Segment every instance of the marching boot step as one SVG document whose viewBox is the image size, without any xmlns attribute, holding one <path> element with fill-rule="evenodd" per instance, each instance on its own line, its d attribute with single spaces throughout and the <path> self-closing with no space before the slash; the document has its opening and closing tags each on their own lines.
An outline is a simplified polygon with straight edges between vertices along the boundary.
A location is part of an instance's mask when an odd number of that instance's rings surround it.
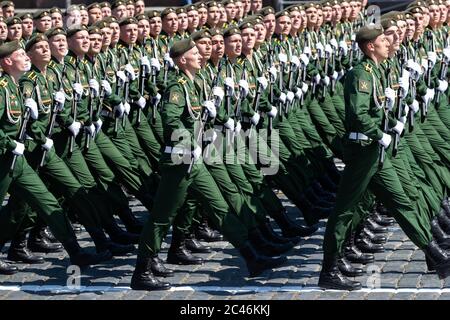
<svg viewBox="0 0 450 320">
<path fill-rule="evenodd" d="M 0 261 L 0 274 L 6 275 L 10 275 L 14 274 L 18 272 L 18 268 L 17 267 L 13 265 L 8 263 L 1 260 Z"/>
<path fill-rule="evenodd" d="M 138 257 L 131 281 L 130 287 L 134 290 L 152 291 L 157 290 L 167 290 L 171 287 L 170 283 L 162 282 L 156 278 L 153 274 L 151 270 L 150 262 L 150 258 L 142 258 Z"/>
</svg>

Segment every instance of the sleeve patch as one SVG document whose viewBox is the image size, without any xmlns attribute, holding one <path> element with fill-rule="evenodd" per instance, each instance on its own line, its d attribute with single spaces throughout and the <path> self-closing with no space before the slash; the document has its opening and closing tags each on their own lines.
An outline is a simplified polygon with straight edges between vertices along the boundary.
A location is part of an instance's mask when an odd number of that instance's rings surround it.
<svg viewBox="0 0 450 320">
<path fill-rule="evenodd" d="M 366 93 L 370 93 L 369 87 L 370 83 L 368 81 L 364 80 L 359 80 L 358 85 L 358 91 Z"/>
</svg>

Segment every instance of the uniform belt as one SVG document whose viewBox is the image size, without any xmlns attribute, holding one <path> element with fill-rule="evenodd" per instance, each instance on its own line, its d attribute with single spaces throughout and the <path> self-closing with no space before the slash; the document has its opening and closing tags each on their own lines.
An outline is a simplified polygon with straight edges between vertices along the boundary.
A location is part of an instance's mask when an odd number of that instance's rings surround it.
<svg viewBox="0 0 450 320">
<path fill-rule="evenodd" d="M 114 118 L 114 113 L 106 110 L 102 110 L 100 114 L 102 116 L 108 117 L 110 118 Z"/>
<path fill-rule="evenodd" d="M 191 151 L 185 148 L 178 147 L 174 147 L 166 146 L 164 150 L 165 153 L 172 154 L 179 154 L 190 155 L 191 153 Z"/>
<path fill-rule="evenodd" d="M 355 132 L 351 132 L 349 135 L 349 139 L 352 140 L 363 140 L 365 141 L 370 139 L 369 137 L 362 133 Z"/>
</svg>

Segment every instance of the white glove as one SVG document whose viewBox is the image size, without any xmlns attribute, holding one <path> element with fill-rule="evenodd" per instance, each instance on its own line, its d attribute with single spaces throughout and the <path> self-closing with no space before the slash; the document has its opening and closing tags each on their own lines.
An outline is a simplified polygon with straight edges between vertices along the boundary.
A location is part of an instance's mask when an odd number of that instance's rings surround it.
<svg viewBox="0 0 450 320">
<path fill-rule="evenodd" d="M 38 119 L 38 110 L 37 103 L 31 98 L 27 98 L 24 103 L 24 106 L 28 108 L 30 111 L 30 115 L 32 119 Z"/>
<path fill-rule="evenodd" d="M 329 58 L 332 54 L 333 52 L 333 51 L 332 47 L 328 44 L 326 44 L 325 47 L 325 53 L 328 53 Z"/>
<path fill-rule="evenodd" d="M 404 123 L 400 122 L 402 121 L 397 121 L 396 125 L 392 128 L 392 130 L 399 134 L 401 134 L 404 128 Z"/>
<path fill-rule="evenodd" d="M 417 100 L 414 100 L 412 104 L 409 106 L 414 113 L 417 113 L 419 110 L 419 104 Z"/>
<path fill-rule="evenodd" d="M 277 114 L 278 110 L 276 107 L 272 106 L 271 112 L 270 110 L 267 114 L 267 115 L 272 118 L 275 118 Z"/>
<path fill-rule="evenodd" d="M 247 96 L 249 92 L 249 88 L 248 83 L 246 80 L 242 79 L 240 80 L 239 81 L 239 86 L 242 90 L 243 88 L 244 93 L 244 97 L 246 97 Z"/>
<path fill-rule="evenodd" d="M 400 117 L 400 121 L 404 124 L 406 123 L 408 112 L 409 114 L 409 106 L 405 105 L 404 108 L 403 112 L 404 112 L 405 115 L 404 115 Z"/>
<path fill-rule="evenodd" d="M 83 85 L 82 87 L 81 83 L 74 83 L 73 85 L 73 89 L 75 93 L 79 96 L 82 96 L 83 92 Z"/>
<path fill-rule="evenodd" d="M 85 130 L 88 132 L 91 137 L 94 137 L 95 132 L 96 132 L 95 126 L 96 125 L 92 124 L 88 126 L 85 126 Z"/>
<path fill-rule="evenodd" d="M 320 74 L 317 74 L 313 79 L 316 84 L 319 84 L 321 79 L 321 78 Z"/>
<path fill-rule="evenodd" d="M 164 61 L 167 62 L 170 68 L 173 68 L 175 65 L 172 58 L 171 58 L 169 53 L 166 53 L 164 56 Z"/>
<path fill-rule="evenodd" d="M 401 98 L 405 99 L 407 95 L 409 90 L 409 79 L 407 78 L 400 78 L 399 81 L 399 86 L 402 90 L 401 89 L 402 94 Z"/>
<path fill-rule="evenodd" d="M 126 102 L 122 105 L 124 105 L 124 113 L 127 115 L 129 115 L 130 111 L 131 108 L 129 103 L 127 102 Z"/>
<path fill-rule="evenodd" d="M 428 105 L 430 101 L 434 99 L 435 91 L 434 89 L 427 88 L 427 92 L 426 93 L 422 98 L 425 104 Z"/>
<path fill-rule="evenodd" d="M 98 81 L 94 79 L 90 79 L 89 82 L 89 86 L 93 93 L 94 98 L 99 96 L 99 85 Z"/>
<path fill-rule="evenodd" d="M 161 65 L 158 59 L 154 58 L 152 58 L 151 57 L 150 62 L 151 67 L 155 68 L 157 72 L 159 72 L 161 68 Z"/>
<path fill-rule="evenodd" d="M 136 75 L 133 66 L 131 64 L 127 64 L 125 67 L 124 71 L 127 76 L 129 80 L 134 81 L 136 79 Z"/>
<path fill-rule="evenodd" d="M 259 84 L 261 84 L 263 90 L 267 90 L 266 89 L 268 86 L 268 80 L 264 77 L 259 77 L 256 79 Z"/>
<path fill-rule="evenodd" d="M 98 121 L 93 122 L 93 123 L 95 127 L 95 133 L 98 134 L 101 129 L 103 123 L 101 119 L 96 120 Z"/>
<path fill-rule="evenodd" d="M 234 133 L 238 135 L 238 133 L 239 135 L 242 127 L 240 122 L 238 121 L 236 121 L 236 124 L 234 129 Z"/>
<path fill-rule="evenodd" d="M 291 58 L 291 63 L 295 65 L 297 69 L 300 65 L 300 61 L 298 57 L 294 55 Z"/>
<path fill-rule="evenodd" d="M 384 148 L 387 148 L 390 144 L 392 140 L 391 136 L 389 134 L 383 133 L 383 134 L 382 138 L 378 141 Z"/>
<path fill-rule="evenodd" d="M 232 130 L 234 130 L 235 123 L 233 119 L 231 118 L 230 117 L 224 125 L 227 129 Z"/>
<path fill-rule="evenodd" d="M 260 119 L 260 115 L 257 111 L 250 119 L 252 123 L 252 124 L 256 126 L 259 123 Z"/>
<path fill-rule="evenodd" d="M 309 64 L 309 59 L 307 55 L 303 53 L 300 55 L 300 59 L 304 67 L 305 66 Z"/>
<path fill-rule="evenodd" d="M 127 75 L 126 77 L 125 72 L 120 70 L 121 71 L 117 71 L 116 75 L 119 80 L 123 83 L 125 83 L 127 80 Z"/>
<path fill-rule="evenodd" d="M 354 32 L 351 36 L 351 41 L 356 41 L 356 35 Z"/>
<path fill-rule="evenodd" d="M 334 71 L 331 77 L 333 80 L 337 80 L 339 77 L 339 75 L 337 71 Z"/>
<path fill-rule="evenodd" d="M 322 80 L 322 84 L 323 82 L 324 86 L 328 86 L 330 83 L 330 78 L 327 76 L 325 76 Z"/>
<path fill-rule="evenodd" d="M 288 91 L 286 95 L 288 101 L 291 102 L 292 102 L 295 97 L 294 93 L 290 91 Z"/>
<path fill-rule="evenodd" d="M 204 141 L 214 143 L 217 138 L 217 134 L 215 130 L 209 130 L 204 133 Z"/>
<path fill-rule="evenodd" d="M 343 50 L 342 51 L 343 56 L 346 56 L 348 53 L 348 46 L 346 42 L 346 41 L 343 40 L 339 42 L 339 49 Z"/>
<path fill-rule="evenodd" d="M 444 80 L 437 80 L 439 81 L 439 85 L 437 89 L 438 90 L 442 93 L 443 93 L 447 90 L 448 86 L 448 82 Z"/>
<path fill-rule="evenodd" d="M 150 69 L 150 62 L 147 56 L 142 56 L 144 57 L 141 57 L 140 61 L 141 65 L 144 69 L 147 74 Z"/>
<path fill-rule="evenodd" d="M 450 47 L 447 47 L 443 49 L 443 54 L 447 62 L 450 61 Z"/>
<path fill-rule="evenodd" d="M 211 118 L 215 118 L 217 114 L 216 108 L 213 101 L 209 100 L 207 100 L 203 102 L 202 106 L 207 109 L 209 117 Z"/>
<path fill-rule="evenodd" d="M 301 88 L 297 87 L 296 90 L 295 94 L 296 98 L 301 99 L 302 95 L 303 97 L 303 92 Z"/>
<path fill-rule="evenodd" d="M 159 105 L 158 104 L 160 101 L 162 96 L 160 95 L 162 94 L 157 93 L 156 96 L 153 97 L 152 99 L 153 99 L 152 103 L 155 105 Z"/>
<path fill-rule="evenodd" d="M 395 91 L 392 89 L 388 87 L 385 90 L 386 102 L 386 106 L 389 111 L 391 111 L 392 110 L 395 103 Z"/>
<path fill-rule="evenodd" d="M 42 148 L 48 151 L 53 147 L 53 143 L 54 144 L 52 139 L 48 138 L 46 138 L 45 142 L 42 146 Z"/>
<path fill-rule="evenodd" d="M 192 151 L 192 155 L 194 159 L 194 161 L 196 161 L 200 158 L 202 154 L 202 150 L 200 146 L 196 146 L 196 148 Z"/>
<path fill-rule="evenodd" d="M 62 105 L 64 105 L 65 101 L 65 96 L 64 92 L 60 91 L 58 91 L 54 93 L 54 100 Z"/>
<path fill-rule="evenodd" d="M 301 89 L 304 95 L 305 94 L 306 94 L 308 90 L 308 85 L 304 82 L 302 82 L 302 86 Z"/>
<path fill-rule="evenodd" d="M 225 86 L 226 86 L 230 89 L 232 94 L 234 93 L 234 80 L 230 77 L 228 77 L 224 79 L 224 82 Z"/>
<path fill-rule="evenodd" d="M 312 53 L 311 48 L 307 46 L 307 48 L 306 46 L 303 50 L 303 53 L 309 57 L 310 57 Z"/>
<path fill-rule="evenodd" d="M 214 97 L 216 97 L 220 100 L 218 101 L 222 101 L 224 97 L 224 91 L 221 87 L 215 86 L 217 87 L 213 87 L 212 92 Z"/>
<path fill-rule="evenodd" d="M 276 81 L 278 73 L 276 68 L 273 66 L 271 66 L 268 71 L 272 77 L 272 80 L 275 81 Z"/>
<path fill-rule="evenodd" d="M 114 113 L 117 118 L 121 118 L 123 115 L 125 111 L 125 108 L 123 103 L 121 101 L 121 103 L 115 106 L 114 109 Z"/>
<path fill-rule="evenodd" d="M 332 38 L 329 43 L 331 47 L 333 47 L 336 51 L 338 48 L 338 44 L 336 39 L 334 38 Z"/>
<path fill-rule="evenodd" d="M 325 49 L 321 42 L 318 42 L 316 45 L 316 50 L 321 53 L 318 55 L 322 56 L 321 55 L 324 51 Z"/>
<path fill-rule="evenodd" d="M 280 63 L 286 63 L 287 61 L 287 55 L 283 53 L 280 53 L 278 56 Z"/>
<path fill-rule="evenodd" d="M 430 51 L 427 54 L 427 58 L 431 63 L 431 67 L 433 68 L 436 63 L 437 57 L 437 56 L 436 52 Z"/>
<path fill-rule="evenodd" d="M 106 97 L 108 97 L 112 94 L 112 90 L 111 86 L 107 80 L 102 80 L 101 82 L 101 86 L 103 89 Z"/>
<path fill-rule="evenodd" d="M 146 100 L 142 95 L 136 102 L 136 104 L 142 109 L 144 109 L 146 105 Z"/>
<path fill-rule="evenodd" d="M 279 98 L 280 101 L 284 104 L 286 101 L 287 96 L 286 95 L 284 92 L 281 92 Z"/>
<path fill-rule="evenodd" d="M 79 133 L 81 127 L 81 123 L 77 121 L 74 121 L 68 128 L 70 132 L 71 132 L 74 137 L 76 137 Z"/>
<path fill-rule="evenodd" d="M 23 155 L 25 148 L 24 144 L 17 141 L 15 141 L 16 145 L 16 146 L 12 152 L 15 155 L 19 156 Z"/>
</svg>

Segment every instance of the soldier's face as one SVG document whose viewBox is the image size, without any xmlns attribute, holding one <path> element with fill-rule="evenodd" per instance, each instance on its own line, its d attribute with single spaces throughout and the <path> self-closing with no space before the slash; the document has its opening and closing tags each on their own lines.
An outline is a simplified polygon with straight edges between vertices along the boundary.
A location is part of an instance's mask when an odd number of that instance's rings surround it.
<svg viewBox="0 0 450 320">
<path fill-rule="evenodd" d="M 138 22 L 138 38 L 141 42 L 144 39 L 149 37 L 150 33 L 150 24 L 148 20 L 143 19 Z"/>
<path fill-rule="evenodd" d="M 288 35 L 290 33 L 291 27 L 291 19 L 287 16 L 281 16 L 281 17 L 277 19 L 277 21 L 275 31 L 278 34 Z"/>
<path fill-rule="evenodd" d="M 241 31 L 242 46 L 243 50 L 248 51 L 253 49 L 255 45 L 256 37 L 256 33 L 254 29 L 252 28 L 246 28 Z"/>
<path fill-rule="evenodd" d="M 199 16 L 198 11 L 194 10 L 192 10 L 187 13 L 188 21 L 189 28 L 194 29 L 195 29 L 198 27 L 199 23 Z"/>
<path fill-rule="evenodd" d="M 266 35 L 266 30 L 264 25 L 262 24 L 258 24 L 254 27 L 256 34 L 256 44 L 261 44 L 265 41 Z"/>
<path fill-rule="evenodd" d="M 415 31 L 415 27 L 416 23 L 414 19 L 407 19 L 406 24 L 407 22 L 407 26 L 405 36 L 408 39 L 406 40 L 410 40 L 413 39 Z"/>
<path fill-rule="evenodd" d="M 5 58 L 4 62 L 12 71 L 22 73 L 28 71 L 30 68 L 30 59 L 26 53 L 23 49 L 19 49 L 11 54 L 10 56 Z"/>
<path fill-rule="evenodd" d="M 33 31 L 33 20 L 31 19 L 24 19 L 26 20 L 22 20 L 22 35 L 27 37 L 31 35 Z"/>
<path fill-rule="evenodd" d="M 342 3 L 341 4 L 342 12 L 342 16 L 344 19 L 348 19 L 350 16 L 351 12 L 351 8 L 349 4 L 350 3 L 344 2 Z"/>
<path fill-rule="evenodd" d="M 52 28 L 52 20 L 50 16 L 45 16 L 38 20 L 37 19 L 36 28 L 41 32 L 45 32 Z"/>
<path fill-rule="evenodd" d="M 390 53 L 394 53 L 398 50 L 400 45 L 399 36 L 399 32 L 398 30 L 399 28 L 395 26 L 392 26 L 385 30 L 384 35 L 386 39 L 389 43 Z"/>
<path fill-rule="evenodd" d="M 428 26 L 430 21 L 430 17 L 429 13 L 428 8 L 423 8 L 423 23 L 424 29 Z"/>
<path fill-rule="evenodd" d="M 102 13 L 100 8 L 92 8 L 94 9 L 89 10 L 89 22 L 91 25 L 102 19 Z"/>
<path fill-rule="evenodd" d="M 102 12 L 102 16 L 105 17 L 103 18 L 108 17 L 112 15 L 111 8 L 106 6 L 104 8 L 103 6 L 101 10 Z"/>
<path fill-rule="evenodd" d="M 102 36 L 98 34 L 91 34 L 90 37 L 90 45 L 89 54 L 94 55 L 98 54 L 101 50 L 102 46 Z"/>
<path fill-rule="evenodd" d="M 134 4 L 130 4 L 126 6 L 126 9 L 128 17 L 134 17 L 135 13 L 135 8 Z"/>
<path fill-rule="evenodd" d="M 150 20 L 150 34 L 154 37 L 158 36 L 160 34 L 162 27 L 161 17 L 155 17 Z"/>
<path fill-rule="evenodd" d="M 236 14 L 236 8 L 234 4 L 235 3 L 228 3 L 225 8 L 227 16 L 228 21 L 230 21 L 235 18 Z"/>
<path fill-rule="evenodd" d="M 208 10 L 208 24 L 211 24 L 209 25 L 214 26 L 218 24 L 220 19 L 220 15 L 219 8 L 217 7 L 210 7 Z"/>
<path fill-rule="evenodd" d="M 202 58 L 197 47 L 193 47 L 192 49 L 183 54 L 183 55 L 180 60 L 182 64 L 184 64 L 186 68 L 187 69 L 195 72 L 201 69 L 201 60 Z"/>
<path fill-rule="evenodd" d="M 112 29 L 107 27 L 101 29 L 102 35 L 102 47 L 107 47 L 111 44 L 112 34 Z"/>
<path fill-rule="evenodd" d="M 243 9 L 245 13 L 249 12 L 251 9 L 251 0 L 244 0 L 240 3 L 242 3 Z"/>
<path fill-rule="evenodd" d="M 316 26 L 317 22 L 317 9 L 315 8 L 308 8 L 307 10 L 306 8 L 307 21 L 308 19 L 307 25 L 310 27 Z"/>
<path fill-rule="evenodd" d="M 316 26 L 320 27 L 322 25 L 323 21 L 323 14 L 322 10 L 318 9 L 317 12 L 317 19 Z"/>
<path fill-rule="evenodd" d="M 87 26 L 89 23 L 89 15 L 87 11 L 88 10 L 80 10 L 81 21 L 81 25 L 82 24 Z"/>
<path fill-rule="evenodd" d="M 188 18 L 186 13 L 181 13 L 179 14 L 178 15 L 178 30 L 187 30 L 188 26 Z"/>
<path fill-rule="evenodd" d="M 337 22 L 341 20 L 342 16 L 342 11 L 340 5 L 335 5 L 332 7 L 333 13 L 333 21 L 335 21 Z"/>
<path fill-rule="evenodd" d="M 3 17 L 7 18 L 12 17 L 15 15 L 15 8 L 12 6 L 8 6 L 2 9 L 3 13 Z"/>
<path fill-rule="evenodd" d="M 52 55 L 53 55 L 58 58 L 63 57 L 67 54 L 68 49 L 68 45 L 66 36 L 64 35 L 58 35 L 51 37 L 49 40 L 49 45 Z"/>
<path fill-rule="evenodd" d="M 236 19 L 241 19 L 244 15 L 244 6 L 242 2 L 241 1 L 237 1 L 235 2 L 236 10 Z"/>
<path fill-rule="evenodd" d="M 440 16 L 440 23 L 442 23 L 446 22 L 447 18 L 447 7 L 443 4 L 441 5 L 439 5 L 441 15 Z"/>
<path fill-rule="evenodd" d="M 8 30 L 7 32 L 7 27 L 6 23 L 0 23 L 0 40 L 6 40 L 7 38 Z"/>
<path fill-rule="evenodd" d="M 127 7 L 124 5 L 120 5 L 112 10 L 112 15 L 118 19 L 119 20 L 120 20 L 127 17 L 128 13 L 127 11 Z"/>
<path fill-rule="evenodd" d="M 162 19 L 162 29 L 166 32 L 170 34 L 176 33 L 176 32 L 178 29 L 178 18 L 176 14 L 177 13 L 170 13 L 163 18 L 165 19 Z"/>
<path fill-rule="evenodd" d="M 208 17 L 208 10 L 205 8 L 200 8 L 198 9 L 199 19 L 199 26 L 203 26 L 206 22 Z"/>
<path fill-rule="evenodd" d="M 235 35 L 230 36 L 225 39 L 225 52 L 228 57 L 232 59 L 237 57 L 241 55 L 242 49 L 242 42 L 241 35 L 237 34 L 233 34 Z"/>
<path fill-rule="evenodd" d="M 389 42 L 386 37 L 385 34 L 382 34 L 369 44 L 369 48 L 373 53 L 376 58 L 377 58 L 378 62 L 381 62 L 385 60 L 389 57 L 389 52 L 390 46 Z M 395 31 L 394 34 L 396 34 Z"/>
<path fill-rule="evenodd" d="M 111 43 L 114 44 L 115 44 L 119 41 L 120 37 L 120 27 L 118 23 L 112 23 L 111 22 L 110 27 L 112 31 Z"/>
<path fill-rule="evenodd" d="M 332 21 L 332 8 L 330 7 L 324 7 L 323 9 L 322 7 L 323 17 L 323 18 L 325 22 L 329 22 Z"/>
<path fill-rule="evenodd" d="M 406 33 L 407 25 L 406 21 L 402 20 L 401 20 L 397 22 L 398 30 L 399 42 L 402 43 Z"/>
<path fill-rule="evenodd" d="M 137 1 L 135 4 L 135 15 L 138 15 L 144 13 L 145 9 L 145 5 L 144 1 Z"/>
<path fill-rule="evenodd" d="M 351 19 L 354 20 L 357 18 L 359 11 L 358 3 L 353 1 L 351 2 L 350 3 L 350 10 L 351 8 L 350 15 Z"/>
<path fill-rule="evenodd" d="M 292 29 L 297 30 L 301 27 L 302 21 L 301 17 L 300 12 L 296 11 L 291 11 L 290 14 L 292 25 Z"/>
<path fill-rule="evenodd" d="M 52 23 L 52 27 L 63 27 L 63 21 L 62 16 L 59 12 L 55 12 L 51 14 Z"/>
<path fill-rule="evenodd" d="M 415 19 L 415 34 L 419 35 L 423 33 L 424 29 L 424 15 L 423 17 L 422 13 L 414 13 L 413 15 Z"/>
<path fill-rule="evenodd" d="M 224 53 L 224 49 L 225 47 L 224 43 L 224 39 L 222 35 L 215 35 L 215 36 L 211 38 L 212 46 L 212 48 L 211 57 L 217 60 L 223 57 Z"/>
<path fill-rule="evenodd" d="M 137 24 L 130 24 L 120 27 L 120 39 L 126 43 L 128 44 L 132 44 L 136 43 L 138 34 L 138 28 Z"/>
<path fill-rule="evenodd" d="M 73 25 L 81 24 L 81 15 L 79 10 L 72 10 L 68 15 L 66 19 L 66 26 L 70 26 L 69 27 Z"/>
<path fill-rule="evenodd" d="M 257 12 L 261 10 L 262 8 L 262 4 L 263 6 L 262 0 L 252 0 L 251 3 L 251 9 L 253 12 Z"/>
<path fill-rule="evenodd" d="M 8 28 L 8 34 L 7 38 L 11 40 L 20 40 L 22 37 L 22 25 L 20 24 L 17 24 L 13 25 Z"/>
<path fill-rule="evenodd" d="M 219 22 L 220 23 L 222 23 L 222 25 L 228 21 L 228 19 L 226 11 L 224 7 L 223 6 L 219 8 L 220 15 Z"/>
<path fill-rule="evenodd" d="M 440 19 L 440 10 L 438 5 L 432 5 L 430 6 L 429 6 L 430 24 L 431 24 L 435 25 L 439 23 Z"/>
<path fill-rule="evenodd" d="M 212 50 L 212 43 L 211 39 L 207 38 L 202 38 L 196 42 L 196 45 L 200 55 L 204 61 L 208 60 L 211 56 Z"/>
<path fill-rule="evenodd" d="M 43 63 L 47 64 L 50 62 L 51 58 L 51 53 L 49 45 L 50 44 L 46 41 L 41 41 L 33 45 L 32 49 L 28 51 L 28 55 L 31 60 L 32 64 L 39 65 Z"/>
<path fill-rule="evenodd" d="M 275 15 L 273 14 L 269 14 L 264 17 L 263 21 L 265 25 L 267 33 L 267 37 L 271 37 L 273 34 L 274 33 L 276 24 L 275 19 Z"/>
<path fill-rule="evenodd" d="M 83 55 L 87 53 L 89 49 L 90 45 L 90 40 L 88 31 L 84 30 L 78 32 L 74 35 L 68 39 L 69 48 L 76 54 L 79 55 Z"/>
</svg>

